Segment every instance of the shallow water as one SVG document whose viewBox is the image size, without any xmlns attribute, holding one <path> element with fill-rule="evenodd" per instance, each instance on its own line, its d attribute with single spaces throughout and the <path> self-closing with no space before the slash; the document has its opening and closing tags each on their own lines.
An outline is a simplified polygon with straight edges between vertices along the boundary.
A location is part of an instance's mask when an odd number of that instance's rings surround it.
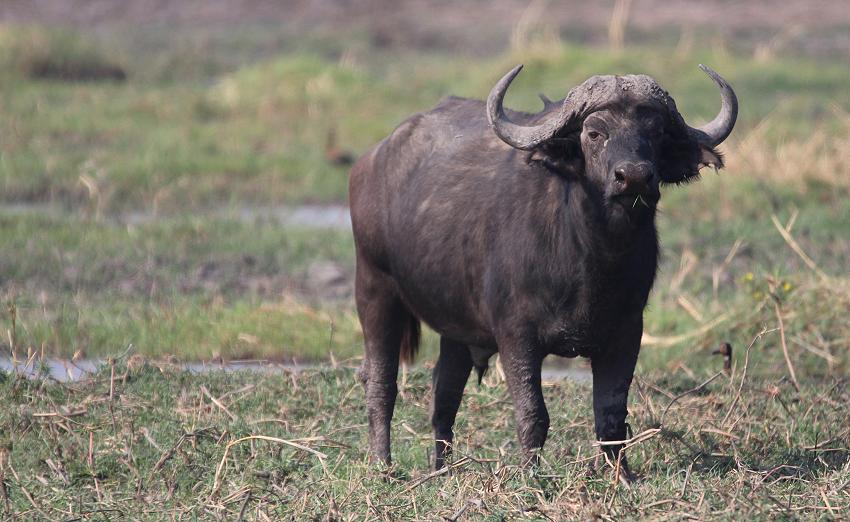
<svg viewBox="0 0 850 522">
<path fill-rule="evenodd" d="M 245 207 L 226 215 L 235 216 L 239 221 L 252 222 L 259 220 L 272 220 L 282 225 L 306 227 L 327 228 L 346 230 L 351 229 L 351 219 L 348 207 L 343 205 L 299 205 L 295 206 L 253 207 Z"/>
<path fill-rule="evenodd" d="M 44 366 L 50 377 L 61 382 L 77 381 L 86 378 L 96 371 L 99 366 L 106 364 L 106 360 L 96 359 L 83 359 L 72 362 L 66 359 L 52 358 L 37 361 L 27 367 L 23 361 L 16 362 L 8 358 L 0 358 L 0 370 L 32 377 L 39 376 L 39 366 Z M 248 371 L 269 374 L 325 368 L 331 369 L 331 365 L 325 364 L 274 363 L 263 361 L 234 361 L 225 363 L 201 362 L 192 362 L 178 363 L 173 365 L 193 373 Z M 552 367 L 544 366 L 542 376 L 544 381 L 553 381 L 570 380 L 578 382 L 591 382 L 592 377 L 589 369 L 568 367 Z"/>
<path fill-rule="evenodd" d="M 250 223 L 259 221 L 270 222 L 283 226 L 351 230 L 351 221 L 348 207 L 344 205 L 277 205 L 275 206 L 249 206 L 209 211 L 199 211 L 188 215 L 193 218 L 224 219 Z M 69 210 L 57 205 L 34 203 L 0 204 L 0 215 L 15 216 L 45 216 L 53 218 L 82 219 L 122 225 L 141 225 L 185 219 L 187 215 L 160 215 L 148 212 L 140 212 L 136 211 L 116 214 L 109 214 L 96 218 L 86 217 L 85 212 Z"/>
<path fill-rule="evenodd" d="M 95 372 L 101 366 L 107 364 L 105 360 L 99 359 L 83 359 L 72 361 L 66 359 L 52 358 L 40 359 L 28 366 L 20 360 L 16 362 L 6 358 L 0 358 L 0 370 L 32 377 L 39 376 L 39 366 L 44 366 L 50 377 L 62 382 L 75 381 L 86 378 Z M 217 371 L 233 372 L 234 371 L 245 370 L 263 373 L 281 373 L 285 371 L 302 371 L 306 369 L 318 368 L 320 365 L 309 365 L 293 363 L 271 363 L 263 361 L 236 361 L 225 363 L 201 362 L 185 362 L 166 365 L 183 369 L 195 373 L 203 373 Z"/>
</svg>

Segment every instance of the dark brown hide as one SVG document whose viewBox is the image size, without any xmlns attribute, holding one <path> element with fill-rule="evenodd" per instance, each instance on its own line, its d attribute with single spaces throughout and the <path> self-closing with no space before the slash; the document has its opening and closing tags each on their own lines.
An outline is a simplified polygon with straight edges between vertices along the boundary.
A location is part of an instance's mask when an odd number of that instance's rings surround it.
<svg viewBox="0 0 850 522">
<path fill-rule="evenodd" d="M 359 375 L 366 386 L 370 449 L 381 461 L 390 462 L 390 423 L 397 391 L 396 380 L 400 357 L 413 358 L 421 320 L 441 335 L 440 354 L 433 376 L 432 422 L 436 440 L 436 466 L 442 467 L 453 437 L 452 429 L 465 384 L 474 365 L 483 371 L 491 354 L 499 352 L 514 403 L 520 444 L 530 454 L 545 443 L 549 422 L 541 387 L 541 363 L 548 354 L 591 357 L 596 435 L 601 441 L 626 438 L 626 401 L 642 336 L 642 314 L 657 270 L 658 246 L 654 220 L 659 184 L 689 181 L 704 163 L 721 163 L 717 152 L 685 124 L 668 94 L 647 76 L 594 77 L 572 91 L 565 101 L 549 102 L 537 116 L 501 110 L 501 100 L 491 95 L 489 115 L 501 132 L 488 122 L 488 106 L 477 100 L 449 97 L 432 110 L 411 117 L 355 164 L 350 176 L 350 200 L 357 259 L 356 300 L 365 339 L 365 359 Z M 608 446 L 613 456 L 620 448 Z"/>
</svg>

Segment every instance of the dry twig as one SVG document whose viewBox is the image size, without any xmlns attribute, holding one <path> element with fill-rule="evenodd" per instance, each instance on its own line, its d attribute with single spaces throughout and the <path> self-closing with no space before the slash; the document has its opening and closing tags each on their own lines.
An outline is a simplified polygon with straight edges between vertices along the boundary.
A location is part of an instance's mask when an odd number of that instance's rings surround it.
<svg viewBox="0 0 850 522">
<path fill-rule="evenodd" d="M 779 325 L 780 339 L 784 358 L 789 372 L 790 378 L 797 392 L 799 392 L 800 388 L 793 365 L 790 358 L 786 341 L 784 324 L 780 307 L 778 301 L 774 300 L 774 306 L 775 314 Z"/>
<path fill-rule="evenodd" d="M 803 261 L 809 268 L 813 271 L 825 282 L 829 280 L 829 278 L 826 273 L 821 270 L 817 265 L 802 249 L 790 233 L 779 221 L 775 215 L 771 215 L 771 219 L 774 225 L 788 245 Z"/>
<path fill-rule="evenodd" d="M 233 446 L 249 440 L 262 440 L 287 445 L 314 455 L 318 458 L 323 469 L 327 474 L 327 469 L 325 461 L 328 455 L 303 445 L 279 438 L 263 435 L 252 435 L 233 440 L 226 445 L 224 453 L 215 473 L 213 486 L 209 498 L 213 498 L 217 493 L 221 486 L 221 479 L 229 452 Z"/>
</svg>

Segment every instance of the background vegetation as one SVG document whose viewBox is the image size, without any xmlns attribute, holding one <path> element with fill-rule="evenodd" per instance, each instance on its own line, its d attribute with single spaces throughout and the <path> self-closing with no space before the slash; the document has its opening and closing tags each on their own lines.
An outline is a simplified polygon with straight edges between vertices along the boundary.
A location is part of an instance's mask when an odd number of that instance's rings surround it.
<svg viewBox="0 0 850 522">
<path fill-rule="evenodd" d="M 723 2 L 675 3 L 659 10 L 654 0 L 620 1 L 561 9 L 542 1 L 482 3 L 468 13 L 449 8 L 414 13 L 419 3 L 295 9 L 291 17 L 246 1 L 241 11 L 218 10 L 212 0 L 185 18 L 179 7 L 111 9 L 98 18 L 96 9 L 0 7 L 0 350 L 16 363 L 34 369 L 42 358 L 110 358 L 117 366 L 70 385 L 0 373 L 0 500 L 7 516 L 55 518 L 350 518 L 501 518 L 846 517 L 850 426 L 846 420 L 850 293 L 850 96 L 846 55 L 850 23 L 840 2 L 823 2 L 817 12 L 800 4 L 748 3 L 750 11 Z M 634 433 L 660 428 L 632 450 L 633 462 L 648 478 L 633 490 L 617 489 L 607 472 L 587 469 L 591 435 L 586 382 L 551 383 L 547 391 L 554 427 L 543 468 L 532 473 L 515 467 L 509 402 L 496 374 L 465 401 L 458 430 L 464 437 L 455 475 L 426 480 L 428 449 L 426 372 L 417 369 L 407 379 L 394 432 L 397 466 L 386 473 L 366 464 L 361 392 L 351 375 L 363 342 L 351 299 L 354 248 L 345 220 L 347 170 L 340 157 L 365 151 L 411 113 L 426 109 L 448 94 L 482 98 L 505 71 L 520 61 L 526 65 L 507 99 L 510 107 L 538 110 L 538 91 L 556 99 L 592 74 L 642 72 L 658 78 L 694 125 L 714 115 L 719 103 L 715 87 L 695 66 L 707 62 L 733 83 L 742 104 L 738 126 L 724 146 L 727 170 L 704 173 L 700 183 L 664 189 L 659 226 L 665 254 L 649 308 L 631 420 Z M 172 361 L 258 359 L 345 364 L 301 374 L 192 374 Z M 721 376 L 692 394 L 675 397 L 714 376 L 722 364 L 714 352 L 722 341 L 734 345 L 733 376 Z M 231 442 L 254 433 L 277 437 L 324 454 L 273 441 Z M 427 331 L 422 366 L 430 366 L 437 338 Z"/>
</svg>

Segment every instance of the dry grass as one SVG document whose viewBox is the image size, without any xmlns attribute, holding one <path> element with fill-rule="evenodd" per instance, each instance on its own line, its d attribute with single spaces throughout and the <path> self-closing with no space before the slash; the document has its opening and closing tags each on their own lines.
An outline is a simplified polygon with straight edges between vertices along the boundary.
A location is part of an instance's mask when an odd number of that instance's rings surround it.
<svg viewBox="0 0 850 522">
<path fill-rule="evenodd" d="M 769 136 L 776 123 L 776 116 L 768 116 L 728 150 L 728 160 L 742 175 L 753 176 L 759 179 L 781 184 L 787 188 L 791 188 L 804 197 L 811 189 L 828 187 L 845 192 L 850 190 L 850 165 L 845 159 L 850 156 L 850 114 L 838 106 L 832 106 L 832 113 L 822 118 L 806 136 L 781 139 Z"/>
<path fill-rule="evenodd" d="M 842 518 L 850 506 L 850 428 L 846 423 L 847 379 L 804 380 L 798 393 L 785 378 L 754 378 L 756 359 L 748 356 L 728 374 L 689 376 L 683 372 L 639 374 L 632 393 L 630 421 L 634 434 L 628 456 L 642 478 L 629 489 L 618 484 L 593 443 L 588 385 L 569 382 L 546 383 L 545 390 L 553 425 L 540 467 L 531 470 L 518 466 L 511 408 L 505 386 L 492 377 L 481 386 L 470 383 L 459 418 L 455 459 L 450 473 L 433 473 L 427 468 L 432 443 L 427 420 L 429 386 L 426 371 L 410 372 L 402 389 L 393 428 L 396 465 L 389 470 L 368 463 L 365 448 L 366 433 L 363 394 L 350 368 L 266 375 L 248 373 L 193 375 L 162 364 L 109 365 L 88 380 L 71 384 L 3 376 L 0 380 L 7 406 L 0 413 L 0 477 L 4 486 L 0 507 L 9 518 L 86 520 L 111 518 L 259 520 L 294 519 L 362 520 L 554 519 Z M 760 350 L 774 332 L 764 332 L 753 341 L 752 352 Z"/>
</svg>

